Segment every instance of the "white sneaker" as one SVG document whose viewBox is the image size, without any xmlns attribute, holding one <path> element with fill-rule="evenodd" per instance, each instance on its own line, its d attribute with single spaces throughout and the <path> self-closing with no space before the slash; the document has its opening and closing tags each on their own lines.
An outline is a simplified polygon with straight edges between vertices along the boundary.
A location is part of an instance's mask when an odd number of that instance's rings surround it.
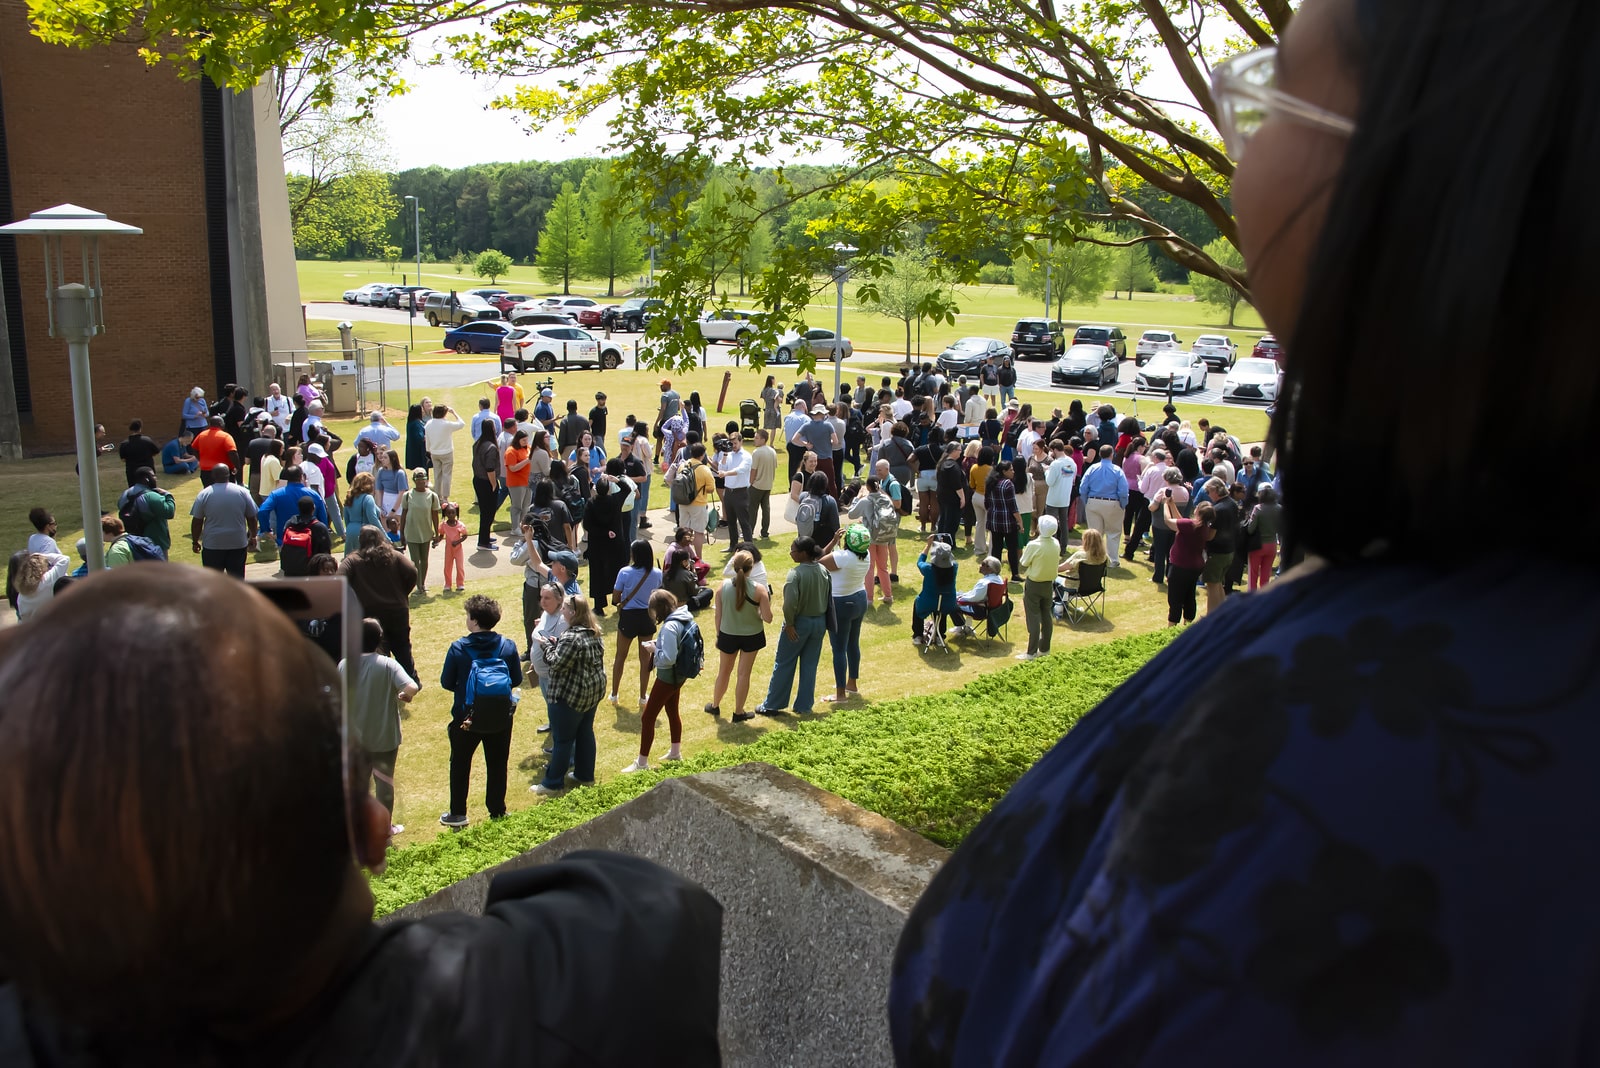
<svg viewBox="0 0 1600 1068">
<path fill-rule="evenodd" d="M 643 770 L 650 770 L 647 762 L 641 760 L 637 760 L 620 770 L 622 774 L 628 774 Z"/>
<path fill-rule="evenodd" d="M 1015 654 L 1014 658 L 1023 661 L 1030 661 L 1036 658 L 1037 654 L 1026 652 Z"/>
<path fill-rule="evenodd" d="M 924 641 L 920 636 L 912 638 L 912 645 L 919 648 L 926 646 Z"/>
<path fill-rule="evenodd" d="M 619 696 L 616 692 L 609 695 L 609 701 L 614 705 L 619 704 Z"/>
<path fill-rule="evenodd" d="M 534 783 L 530 788 L 530 791 L 542 797 L 561 796 L 562 790 L 549 788 L 540 783 Z"/>
<path fill-rule="evenodd" d="M 662 762 L 682 762 L 683 759 L 681 755 L 673 756 L 670 753 L 662 758 Z"/>
</svg>

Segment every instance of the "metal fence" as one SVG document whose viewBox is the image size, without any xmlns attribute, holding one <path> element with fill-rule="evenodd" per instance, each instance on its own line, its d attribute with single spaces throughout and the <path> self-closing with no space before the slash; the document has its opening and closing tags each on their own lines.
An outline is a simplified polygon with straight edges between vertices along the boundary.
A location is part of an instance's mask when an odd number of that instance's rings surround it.
<svg viewBox="0 0 1600 1068">
<path fill-rule="evenodd" d="M 330 399 L 330 410 L 340 413 L 352 410 L 358 415 L 387 408 L 387 373 L 389 365 L 406 362 L 408 353 L 405 345 L 354 339 L 348 347 L 337 339 L 308 339 L 308 348 L 295 350 L 273 350 L 271 354 L 275 380 L 279 381 L 286 393 L 292 392 L 300 374 L 310 374 L 317 379 L 327 379 L 330 364 L 354 363 L 353 382 L 319 382 Z M 344 396 L 345 389 L 351 390 L 351 396 Z"/>
</svg>

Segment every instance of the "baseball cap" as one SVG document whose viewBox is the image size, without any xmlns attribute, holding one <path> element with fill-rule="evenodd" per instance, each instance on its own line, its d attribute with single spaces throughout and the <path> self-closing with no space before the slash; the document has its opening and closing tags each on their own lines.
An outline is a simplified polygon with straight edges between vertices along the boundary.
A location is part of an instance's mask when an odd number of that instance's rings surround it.
<svg viewBox="0 0 1600 1068">
<path fill-rule="evenodd" d="M 540 390 L 540 398 L 548 398 L 553 397 L 553 390 L 547 387 Z"/>
<path fill-rule="evenodd" d="M 307 448 L 308 454 L 313 457 L 326 457 L 326 452 L 320 444 L 312 443 Z"/>
<path fill-rule="evenodd" d="M 579 571 L 580 563 L 576 554 L 566 550 L 560 550 L 550 554 L 550 564 L 561 564 L 567 571 L 569 575 L 576 576 Z"/>
<path fill-rule="evenodd" d="M 664 378 L 659 383 L 661 389 L 668 389 L 671 387 L 671 383 L 670 379 Z"/>
<path fill-rule="evenodd" d="M 425 479 L 428 475 L 427 469 L 420 467 L 413 470 L 412 475 L 413 480 L 418 479 Z"/>
</svg>

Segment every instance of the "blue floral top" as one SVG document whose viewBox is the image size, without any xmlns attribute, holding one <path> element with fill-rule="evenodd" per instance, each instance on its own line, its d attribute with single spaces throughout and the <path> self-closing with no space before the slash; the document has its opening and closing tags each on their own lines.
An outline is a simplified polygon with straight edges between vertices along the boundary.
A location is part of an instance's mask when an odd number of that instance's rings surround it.
<svg viewBox="0 0 1600 1068">
<path fill-rule="evenodd" d="M 1375 564 L 1312 573 L 1259 595 L 1236 597 L 1145 666 L 1030 770 L 964 842 L 916 907 L 899 944 L 889 1007 L 894 1048 L 903 1065 L 1523 1066 L 1600 1064 L 1600 833 L 1600 612 L 1600 582 L 1593 567 L 1571 569 L 1556 583 L 1524 566 L 1447 574 Z"/>
</svg>

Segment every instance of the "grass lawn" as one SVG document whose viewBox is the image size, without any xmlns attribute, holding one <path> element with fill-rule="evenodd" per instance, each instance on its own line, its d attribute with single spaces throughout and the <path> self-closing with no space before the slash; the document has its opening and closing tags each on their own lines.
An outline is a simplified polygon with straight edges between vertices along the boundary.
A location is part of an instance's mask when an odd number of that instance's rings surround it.
<svg viewBox="0 0 1600 1068">
<path fill-rule="evenodd" d="M 458 596 L 433 594 L 413 606 L 413 641 L 425 688 L 409 710 L 398 768 L 398 821 L 408 826 L 401 845 L 435 836 L 437 815 L 446 809 L 448 696 L 436 684 L 447 644 L 466 632 Z M 1011 624 L 1009 642 L 964 641 L 950 655 L 916 653 L 909 643 L 910 601 L 916 587 L 915 557 L 921 548 L 913 527 L 899 539 L 902 585 L 893 606 L 873 608 L 863 631 L 863 691 L 868 702 L 945 691 L 1010 664 L 1026 633 L 1020 611 Z M 0 513 L 0 541 L 9 551 L 22 545 L 29 531 L 26 509 L 38 503 L 54 509 L 62 528 L 58 541 L 70 552 L 80 528 L 72 457 L 44 457 L 7 466 L 7 497 L 14 505 Z M 1149 565 L 1141 562 L 1111 573 L 1107 622 L 1056 628 L 1055 648 L 1069 650 L 1164 627 L 1166 599 L 1149 580 Z M 649 373 L 585 371 L 556 376 L 558 400 L 576 396 L 586 411 L 595 389 L 607 391 L 615 428 L 627 412 L 653 417 L 659 392 L 657 376 Z M 714 680 L 709 671 L 684 691 L 685 752 L 692 755 L 794 729 L 794 718 L 735 725 L 700 712 Z M 636 751 L 638 733 L 637 668 L 623 683 L 621 706 L 603 705 L 598 725 L 600 781 L 611 780 Z M 519 717 L 512 753 L 522 774 L 513 776 L 511 803 L 516 810 L 533 802 L 527 788 L 541 762 L 537 711 Z M 520 575 L 469 582 L 468 591 L 498 597 L 507 615 L 503 632 L 520 636 Z M 681 393 L 699 390 L 713 414 L 724 370 L 708 369 L 673 378 Z M 731 373 L 727 418 L 736 418 L 738 399 L 756 394 L 763 380 L 757 373 L 739 369 Z M 470 413 L 487 390 L 481 385 L 432 392 L 432 398 Z M 178 498 L 179 516 L 174 528 L 187 532 L 184 517 L 200 486 L 197 478 L 162 479 Z M 121 461 L 109 456 L 101 461 L 102 499 L 110 502 L 123 483 Z M 762 545 L 773 586 L 780 588 L 790 565 L 782 544 Z M 760 701 L 776 641 L 756 661 L 750 706 Z M 172 556 L 177 563 L 198 565 L 185 537 L 177 538 Z M 475 822 L 483 819 L 480 768 L 470 812 Z M 958 553 L 964 585 L 975 579 L 969 552 Z M 1231 411 L 1229 426 L 1246 439 L 1259 436 Z M 818 692 L 831 688 L 831 662 L 825 650 Z M 1060 403 L 1059 394 L 1022 394 L 1027 401 Z M 605 620 L 607 648 L 614 648 L 614 611 Z M 725 557 L 722 542 L 707 555 L 719 569 Z M 665 751 L 665 721 L 658 725 L 657 755 Z M 357 426 L 352 422 L 334 427 L 350 441 Z M 658 509 L 667 498 L 659 483 L 652 492 Z M 1195 419 L 1201 409 L 1179 404 L 1180 411 Z M 732 713 L 732 692 L 724 701 L 725 713 Z"/>
<path fill-rule="evenodd" d="M 1218 310 L 1198 303 L 1186 294 L 1137 293 L 1132 300 L 1107 296 L 1095 305 L 1068 304 L 1060 317 L 1071 327 L 1085 323 L 1119 324 L 1134 340 L 1143 329 L 1159 327 L 1177 328 L 1187 341 L 1200 332 L 1228 334 L 1247 352 L 1265 328 L 1251 307 L 1239 307 L 1236 327 L 1228 328 Z M 956 288 L 960 311 L 954 327 L 924 325 L 919 349 L 913 323 L 912 348 L 926 356 L 935 356 L 949 343 L 961 337 L 975 335 L 1008 339 L 1018 318 L 1043 314 L 1042 300 L 1018 295 L 1014 286 L 969 285 Z M 361 261 L 341 262 L 312 260 L 298 263 L 302 300 L 341 300 L 343 292 L 370 281 L 399 282 L 402 271 L 415 272 L 401 263 L 392 273 L 386 263 Z M 845 332 L 857 348 L 904 353 L 907 343 L 904 324 L 846 303 Z M 468 289 L 489 286 L 489 280 L 471 277 L 470 266 L 459 276 L 451 264 L 423 264 L 423 283 L 442 288 Z M 511 275 L 495 284 L 536 297 L 557 294 L 559 289 L 540 282 L 533 267 L 514 267 Z M 830 328 L 835 314 L 831 286 L 826 286 L 810 306 L 810 325 Z M 402 341 L 408 336 L 404 325 L 362 324 L 357 335 L 375 340 Z M 417 324 L 419 351 L 438 347 L 444 331 Z M 572 292 L 604 300 L 604 285 L 577 284 Z M 314 319 L 311 328 L 315 336 L 337 336 L 332 323 L 321 328 Z M 351 320 L 358 322 L 365 309 L 350 306 Z M 748 306 L 748 301 L 731 298 L 733 306 Z"/>
</svg>

